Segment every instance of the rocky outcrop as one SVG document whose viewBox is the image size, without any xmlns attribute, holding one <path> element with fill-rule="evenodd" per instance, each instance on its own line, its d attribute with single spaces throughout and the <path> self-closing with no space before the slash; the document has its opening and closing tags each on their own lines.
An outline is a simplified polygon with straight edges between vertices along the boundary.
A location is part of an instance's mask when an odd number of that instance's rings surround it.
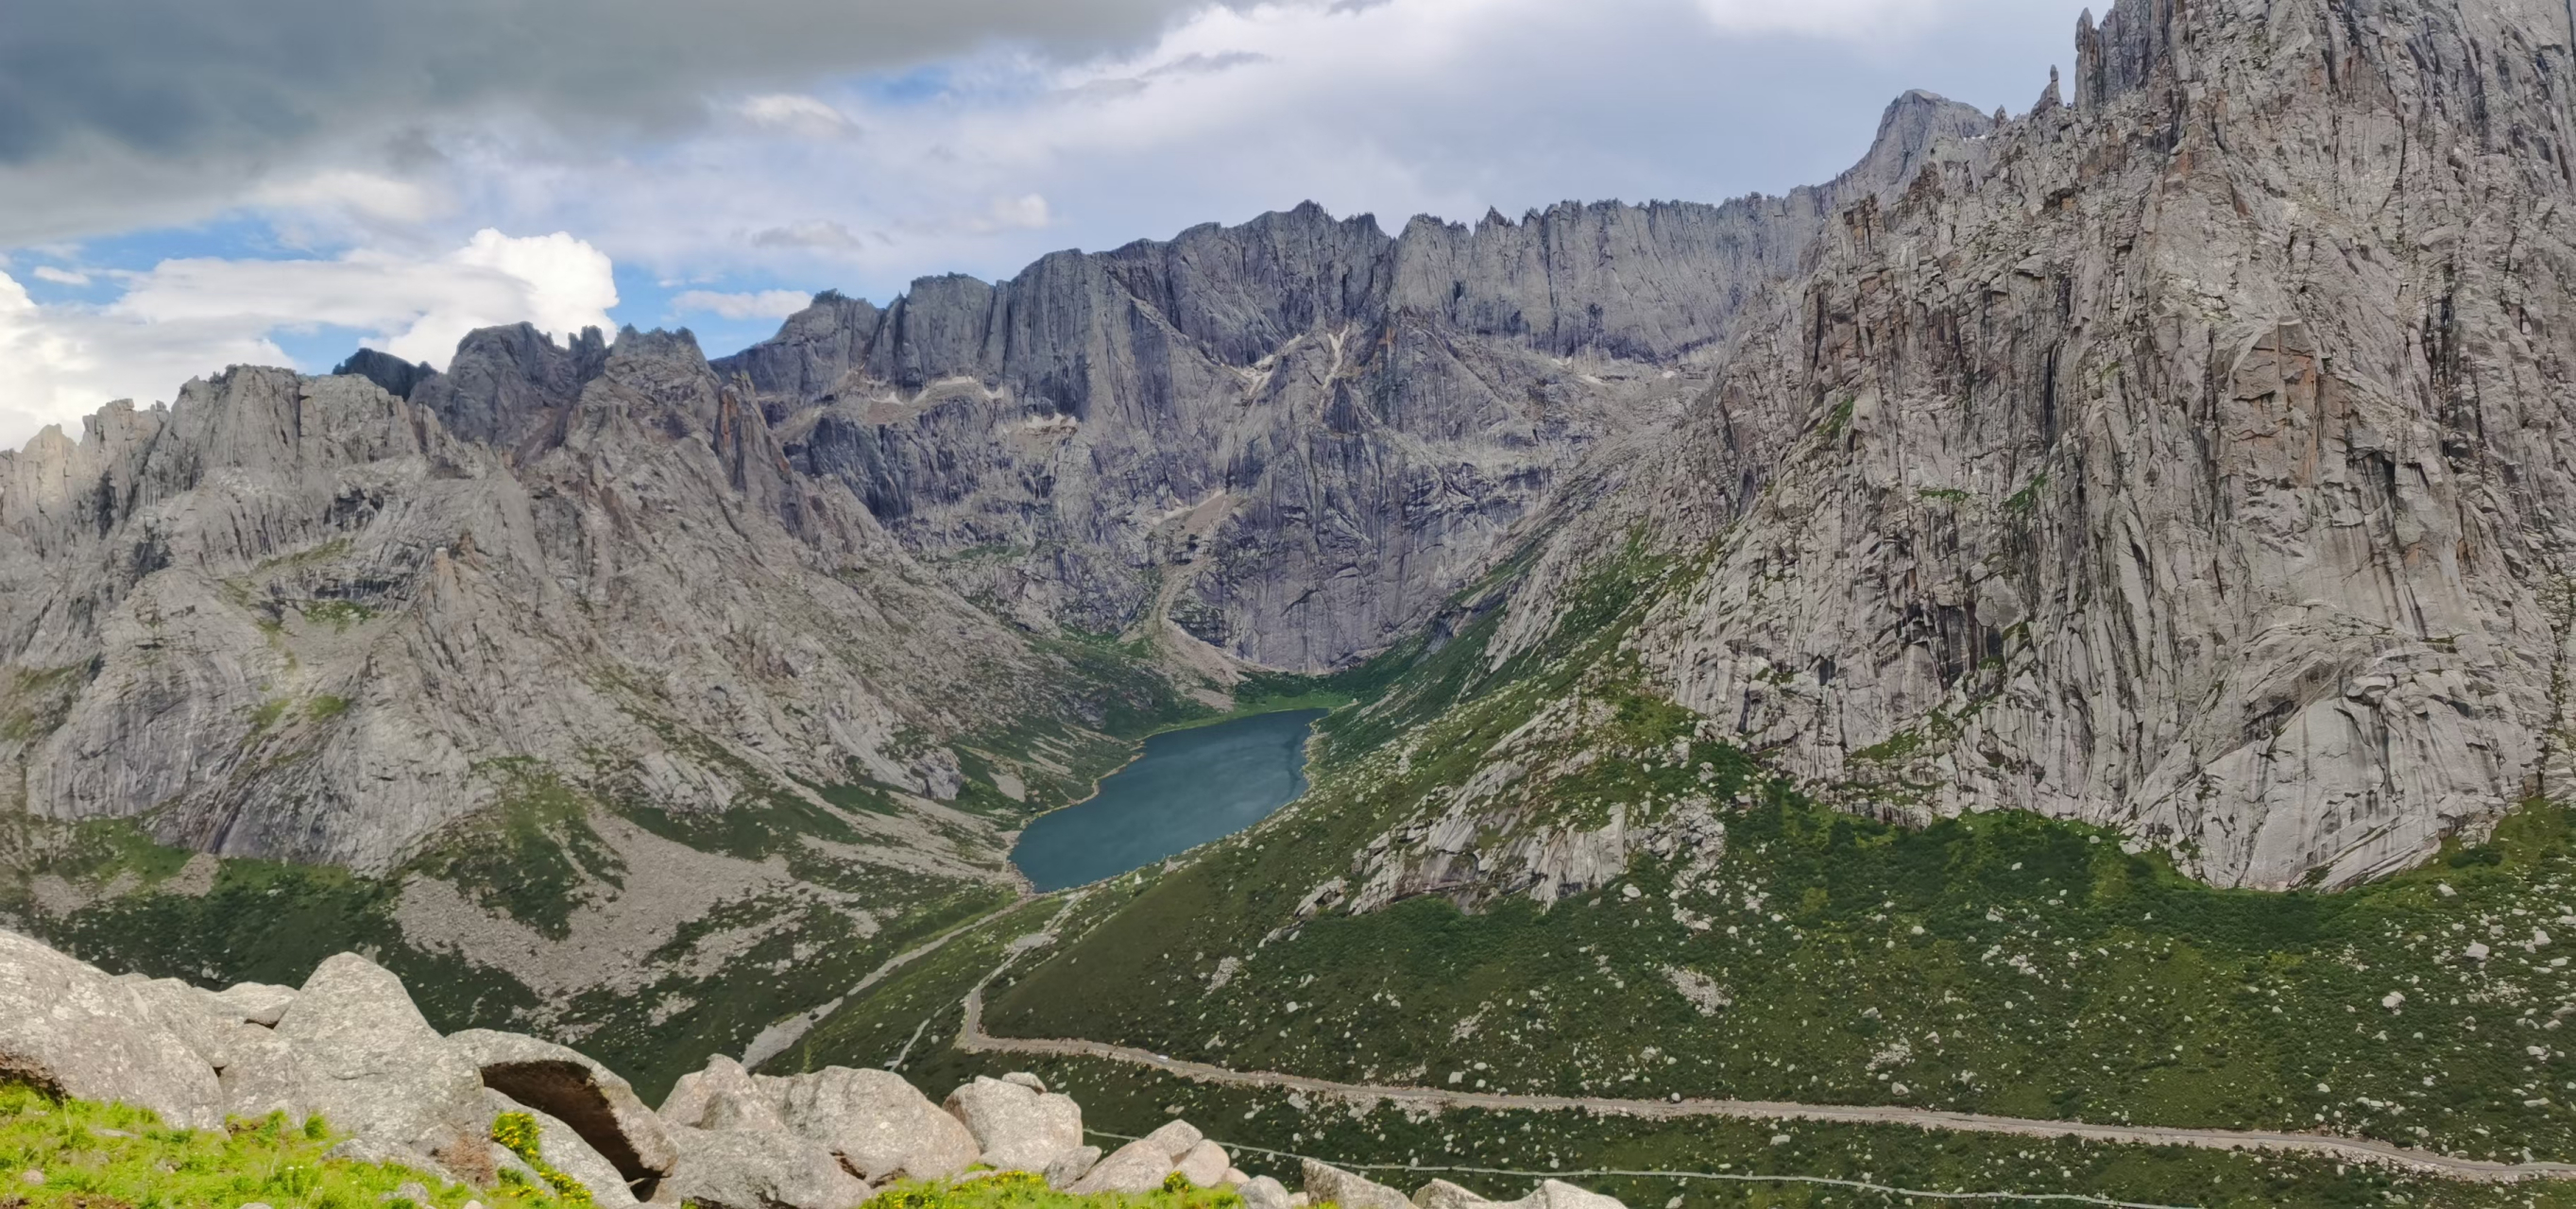
<svg viewBox="0 0 2576 1209">
<path fill-rule="evenodd" d="M 927 278 L 885 308 L 826 293 L 767 342 L 718 365 L 749 380 L 800 468 L 847 483 L 889 529 L 960 587 L 1035 625 L 1146 633 L 1185 645 L 1203 641 L 1253 663 L 1300 669 L 1331 668 L 1405 637 L 1491 557 L 1556 478 L 1599 440 L 1702 388 L 1704 360 L 1763 282 L 1787 275 L 1837 204 L 1894 189 L 1928 158 L 1991 125 L 1970 108 L 1913 93 L 1892 107 L 1868 159 L 1830 185 L 1724 204 L 1571 205 L 1466 226 L 1419 218 L 1391 239 L 1369 217 L 1336 220 L 1314 205 L 1095 255 L 1053 255 L 999 285 L 959 277 Z"/>
<path fill-rule="evenodd" d="M 659 1178 L 677 1164 L 677 1152 L 659 1116 L 643 1103 L 624 1078 L 573 1049 L 532 1038 L 487 1030 L 470 1030 L 448 1035 L 446 1046 L 478 1070 L 484 1086 L 558 1122 L 615 1171 L 619 1185 L 633 1188 L 639 1197 L 649 1199 Z"/>
<path fill-rule="evenodd" d="M 1062 1156 L 1082 1147 L 1084 1136 L 1080 1108 L 1071 1098 L 1011 1081 L 980 1077 L 952 1092 L 943 1106 L 969 1129 L 986 1162 L 998 1168 L 1044 1173 Z"/>
<path fill-rule="evenodd" d="M 343 954 L 323 961 L 276 1026 L 275 1037 L 293 1054 L 303 1072 L 302 1116 L 317 1112 L 359 1136 L 432 1157 L 458 1170 L 480 1166 L 488 1144 L 489 1115 L 484 1111 L 484 1085 L 476 1065 L 427 1024 L 396 977 L 355 954 Z"/>
<path fill-rule="evenodd" d="M 1304 1191 L 1315 1204 L 1335 1204 L 1347 1209 L 1412 1209 L 1412 1200 L 1393 1188 L 1370 1181 L 1359 1175 L 1307 1158 L 1301 1164 Z"/>
<path fill-rule="evenodd" d="M 448 371 L 395 398 L 369 379 L 243 368 L 188 385 L 168 409 L 115 406 L 91 419 L 80 442 L 51 430 L 0 463 L 0 809 L 59 821 L 149 816 L 157 839 L 203 851 L 390 869 L 453 825 L 548 777 L 605 804 L 693 815 L 794 799 L 819 818 L 840 810 L 812 788 L 864 782 L 923 803 L 923 811 L 845 811 L 828 838 L 914 853 L 956 878 L 1000 877 L 999 831 L 927 805 L 962 791 L 953 740 L 1016 717 L 1076 728 L 1099 713 L 1095 687 L 932 579 L 839 487 L 803 479 L 751 407 L 723 387 L 686 335 L 588 333 L 564 349 L 525 328 L 476 333 Z"/>
<path fill-rule="evenodd" d="M 931 1102 L 902 1077 L 889 1071 L 832 1068 L 795 1078 L 760 1077 L 787 1128 L 833 1152 L 848 1169 L 874 1184 L 900 1178 L 935 1181 L 952 1178 L 980 1161 L 997 1166 L 1013 1166 L 983 1149 L 966 1124 Z"/>
<path fill-rule="evenodd" d="M 2567 14 L 2549 4 L 2124 1 L 2081 31 L 2073 85 L 1956 156 L 1936 156 L 1893 196 L 1857 199 L 1827 225 L 1806 273 L 1749 305 L 1717 383 L 1536 561 L 1496 659 L 1543 636 L 1602 541 L 1641 523 L 1687 560 L 1715 554 L 1649 625 L 1635 648 L 1672 697 L 1711 720 L 1705 734 L 1757 750 L 1838 802 L 1904 818 L 2013 806 L 2120 828 L 2221 885 L 2341 885 L 2403 867 L 2563 779 L 2569 582 L 2576 569 L 2576 401 L 2553 368 L 2575 351 L 2561 326 L 2534 320 L 2576 273 L 2568 223 L 2568 116 L 2548 74 L 2567 52 Z"/>
<path fill-rule="evenodd" d="M 214 1068 L 171 1029 L 137 989 L 15 933 L 0 931 L 0 1077 L 83 1098 L 122 1101 L 153 1109 L 174 1125 L 212 1129 L 223 1123 L 223 1094 Z"/>
<path fill-rule="evenodd" d="M 1235 1187 L 1260 1209 L 1292 1209 L 1284 1187 L 1235 1170 L 1225 1149 L 1184 1121 L 1172 1121 L 1108 1158 L 1081 1143 L 1080 1107 L 1026 1072 L 976 1080 L 953 1093 L 945 1112 L 896 1074 L 835 1068 L 792 1076 L 754 1076 L 723 1056 L 681 1081 L 658 1112 L 638 1103 L 623 1079 L 576 1051 L 531 1038 L 479 1029 L 443 1037 L 428 1029 L 397 979 L 356 954 L 335 955 L 298 992 L 247 984 L 216 993 L 171 980 L 114 977 L 13 933 L 0 930 L 0 1077 L 76 1097 L 127 1102 L 185 1128 L 222 1129 L 216 1073 L 241 1060 L 226 1029 L 251 1029 L 294 1058 L 278 1109 L 300 1120 L 319 1113 L 347 1136 L 330 1157 L 407 1165 L 453 1182 L 492 1184 L 505 1171 L 543 1181 L 546 1169 L 577 1181 L 600 1206 L 694 1203 L 709 1209 L 852 1209 L 895 1180 L 944 1181 L 974 1170 L 1036 1173 L 1078 1193 L 1158 1191 L 1176 1172 L 1198 1188 Z M 1336 1169 L 1308 1163 L 1308 1198 L 1359 1208 L 1401 1209 L 1405 1198 Z M 1615 1209 L 1616 1201 L 1560 1199 L 1532 1209 Z M 535 1123 L 533 1149 L 514 1137 L 505 1115 Z M 282 1003 L 273 1027 L 255 1021 Z"/>
</svg>

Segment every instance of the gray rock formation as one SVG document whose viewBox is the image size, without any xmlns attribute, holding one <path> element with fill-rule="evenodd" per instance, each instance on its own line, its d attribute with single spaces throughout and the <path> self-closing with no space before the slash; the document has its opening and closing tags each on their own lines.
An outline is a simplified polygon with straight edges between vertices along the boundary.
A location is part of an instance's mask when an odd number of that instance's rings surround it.
<svg viewBox="0 0 2576 1209">
<path fill-rule="evenodd" d="M 1184 1121 L 1173 1121 L 1107 1155 L 1087 1174 L 1072 1183 L 1067 1190 L 1076 1195 L 1113 1193 L 1138 1194 L 1158 1190 L 1177 1171 L 1200 1187 L 1214 1186 L 1229 1165 L 1222 1151 L 1207 1143 L 1199 1130 Z M 1184 1165 L 1195 1156 L 1198 1160 L 1197 1169 L 1209 1177 L 1203 1182 Z M 1214 1170 L 1208 1170 L 1209 1157 L 1197 1154 L 1204 1145 L 1213 1152 Z"/>
<path fill-rule="evenodd" d="M 1700 389 L 1697 351 L 1713 347 L 1761 284 L 1788 273 L 1838 203 L 1893 190 L 1946 139 L 1982 133 L 1991 121 L 1967 107 L 1912 93 L 1892 107 L 1868 159 L 1830 185 L 1723 205 L 1562 205 L 1512 222 L 1494 214 L 1472 227 L 1419 218 L 1391 239 L 1368 217 L 1337 221 L 1312 204 L 1229 229 L 1212 226 L 1098 255 L 1057 254 L 998 286 L 960 277 L 924 279 L 885 309 L 826 293 L 769 341 L 717 365 L 750 380 L 800 468 L 847 483 L 890 530 L 961 588 L 1030 623 L 1206 642 L 1254 663 L 1301 669 L 1331 668 L 1409 635 L 1463 582 L 1482 571 L 1512 527 L 1594 441 Z"/>
<path fill-rule="evenodd" d="M 628 1209 L 640 1202 L 618 1167 L 593 1147 L 582 1134 L 555 1116 L 524 1104 L 498 1090 L 487 1087 L 483 1093 L 482 1115 L 488 1122 L 506 1114 L 525 1114 L 538 1124 L 538 1155 L 546 1165 L 580 1183 L 602 1209 Z"/>
<path fill-rule="evenodd" d="M 1311 1159 L 1301 1160 L 1303 1190 L 1315 1204 L 1333 1203 L 1348 1209 L 1412 1209 L 1412 1201 L 1395 1189 Z"/>
<path fill-rule="evenodd" d="M 685 338 L 628 333 L 610 348 L 594 332 L 563 350 L 520 328 L 470 338 L 449 373 L 417 384 L 408 402 L 363 379 L 241 368 L 188 386 L 167 410 L 113 407 L 92 418 L 80 443 L 52 430 L 0 460 L 0 710 L 0 809 L 62 820 L 150 815 L 160 840 L 217 853 L 391 868 L 444 829 L 544 774 L 619 806 L 691 814 L 795 800 L 827 818 L 837 809 L 810 788 L 864 781 L 931 800 L 959 792 L 958 758 L 943 743 L 1026 717 L 1079 728 L 1087 710 L 1081 673 L 1049 660 L 921 570 L 839 486 L 809 483 Z M 847 831 L 869 843 L 950 862 L 952 877 L 999 877 L 998 835 L 952 814 L 846 811 Z"/>
<path fill-rule="evenodd" d="M 2554 86 L 2517 65 L 2565 53 L 2569 19 L 2561 6 L 2513 2 L 2371 5 L 2305 0 L 2262 6 L 2125 0 L 2079 34 L 2072 106 L 2044 105 L 1996 134 L 1982 157 L 1920 173 L 1894 203 L 1862 202 L 1829 228 L 1805 284 L 1780 291 L 1682 431 L 1684 453 L 1653 491 L 1699 497 L 1682 512 L 1730 519 L 1717 560 L 1645 643 L 1678 699 L 1818 785 L 1858 785 L 1857 801 L 1921 815 L 2010 806 L 2110 825 L 2174 851 L 2207 879 L 2238 886 L 2342 885 L 2405 866 L 2563 778 L 2576 526 L 2576 397 L 2555 371 L 2576 335 L 2530 321 L 2527 299 L 2564 294 L 2571 185 L 2555 156 L 2570 122 Z"/>
<path fill-rule="evenodd" d="M 1253 1178 L 1241 1186 L 1239 1193 L 1249 1209 L 1290 1209 L 1290 1195 L 1284 1186 L 1273 1177 L 1260 1176 Z"/>
<path fill-rule="evenodd" d="M 644 1104 L 624 1078 L 575 1050 L 533 1038 L 487 1030 L 468 1030 L 447 1036 L 447 1046 L 477 1069 L 485 1087 L 541 1112 L 577 1134 L 586 1148 L 614 1168 L 619 1187 L 632 1187 L 638 1196 L 650 1198 L 655 1185 L 675 1167 L 678 1155 L 658 1115 Z"/>
<path fill-rule="evenodd" d="M 180 1036 L 169 1030 L 138 989 L 16 933 L 0 931 L 0 1076 L 81 1098 L 122 1101 L 151 1109 L 175 1126 L 214 1129 L 223 1123 L 223 1096 L 213 1068 Z"/>
<path fill-rule="evenodd" d="M 1041 1093 L 1015 1082 L 980 1077 L 950 1093 L 943 1106 L 969 1130 L 987 1165 L 1002 1170 L 1016 1170 L 1044 1174 L 1061 1157 L 1084 1146 L 1080 1107 L 1071 1098 L 1056 1093 Z"/>
<path fill-rule="evenodd" d="M 873 1184 L 900 1177 L 921 1180 L 951 1179 L 979 1161 L 981 1152 L 974 1135 L 957 1118 L 946 1113 L 900 1076 L 885 1070 L 857 1070 L 835 1067 L 791 1078 L 755 1077 L 771 1096 L 786 1127 L 835 1153 L 847 1168 Z"/>
<path fill-rule="evenodd" d="M 790 1133 L 747 1130 L 712 1131 L 676 1126 L 672 1128 L 683 1160 L 660 1194 L 671 1203 L 694 1203 L 704 1209 L 848 1209 L 867 1200 L 869 1186 L 844 1170 L 827 1150 Z"/>
<path fill-rule="evenodd" d="M 482 1110 L 484 1086 L 479 1070 L 427 1024 L 396 977 L 353 953 L 324 960 L 279 1021 L 274 1036 L 292 1048 L 308 1079 L 303 1094 L 307 1112 L 319 1111 L 338 1128 L 440 1160 L 452 1169 L 467 1170 L 487 1160 L 489 1115 Z"/>
<path fill-rule="evenodd" d="M 330 957 L 299 992 L 247 985 L 216 993 L 173 981 L 111 976 L 19 935 L 0 930 L 0 1075 L 79 1097 L 151 1107 L 175 1126 L 222 1129 L 214 1068 L 242 1062 L 228 1028 L 259 1034 L 294 1058 L 279 1108 L 300 1119 L 318 1112 L 352 1135 L 328 1152 L 331 1159 L 405 1165 L 447 1182 L 492 1186 L 504 1172 L 540 1179 L 524 1158 L 490 1142 L 503 1114 L 523 1114 L 537 1123 L 537 1159 L 583 1185 L 601 1207 L 694 1203 L 706 1209 L 849 1209 L 868 1200 L 870 1181 L 972 1179 L 997 1171 L 1042 1171 L 1079 1191 L 1153 1192 L 1176 1170 L 1197 1186 L 1238 1185 L 1254 1209 L 1287 1209 L 1293 1201 L 1276 1181 L 1235 1172 L 1224 1149 L 1185 1121 L 1171 1121 L 1086 1174 L 1100 1151 L 1080 1144 L 1079 1106 L 1028 1074 L 974 1081 L 951 1098 L 1004 1149 L 980 1154 L 966 1126 L 892 1073 L 835 1068 L 789 1077 L 753 1076 L 722 1056 L 682 1081 L 659 1113 L 638 1104 L 622 1079 L 579 1052 L 527 1037 L 478 1029 L 443 1037 L 429 1030 L 395 978 L 354 953 Z M 1404 1198 L 1344 1172 L 1309 1164 L 1310 1198 L 1365 1209 L 1398 1209 Z M 1616 1209 L 1616 1201 L 1574 1199 L 1529 1204 L 1530 1209 Z M 242 1017 L 291 997 L 274 1031 Z M 1048 1166 L 1017 1164 L 1014 1153 L 1053 1154 Z"/>
</svg>

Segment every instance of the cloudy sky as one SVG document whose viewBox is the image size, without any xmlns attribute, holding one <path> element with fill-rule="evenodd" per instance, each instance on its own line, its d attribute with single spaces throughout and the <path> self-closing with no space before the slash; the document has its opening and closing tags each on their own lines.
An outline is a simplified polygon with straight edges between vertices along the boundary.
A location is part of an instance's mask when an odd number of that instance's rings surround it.
<svg viewBox="0 0 2576 1209">
<path fill-rule="evenodd" d="M 0 25 L 0 447 L 120 397 L 167 400 L 186 379 L 244 361 L 324 369 L 361 344 L 440 365 L 472 327 L 525 320 L 560 334 L 586 325 L 691 326 L 712 354 L 749 344 L 823 287 L 884 301 L 920 274 L 955 271 L 1000 278 L 1051 249 L 1103 248 L 1316 200 L 1337 214 L 1372 213 L 1391 231 L 1417 212 L 1464 220 L 1570 200 L 1719 199 L 1826 179 L 1860 156 L 1888 99 L 1919 86 L 1985 107 L 2024 111 L 2069 53 L 2078 0 L 549 0 L 23 0 Z"/>
</svg>

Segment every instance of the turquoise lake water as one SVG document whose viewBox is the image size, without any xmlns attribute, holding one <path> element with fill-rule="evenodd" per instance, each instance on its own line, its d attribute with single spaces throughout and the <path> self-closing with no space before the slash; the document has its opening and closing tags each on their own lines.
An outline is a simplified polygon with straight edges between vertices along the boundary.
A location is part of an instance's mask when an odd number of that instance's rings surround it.
<svg viewBox="0 0 2576 1209">
<path fill-rule="evenodd" d="M 1103 781 L 1095 798 L 1038 818 L 1022 835 L 1011 858 L 1042 893 L 1113 877 L 1247 828 L 1302 795 L 1307 788 L 1304 745 L 1322 709 L 1257 716 L 1159 735 L 1146 740 L 1140 758 Z"/>
</svg>

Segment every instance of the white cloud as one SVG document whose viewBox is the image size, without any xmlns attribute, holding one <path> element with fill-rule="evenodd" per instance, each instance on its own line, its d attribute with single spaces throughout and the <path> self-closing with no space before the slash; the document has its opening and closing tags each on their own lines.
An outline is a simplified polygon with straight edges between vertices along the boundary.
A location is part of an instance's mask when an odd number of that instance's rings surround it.
<svg viewBox="0 0 2576 1209">
<path fill-rule="evenodd" d="M 806 279 L 825 260 L 841 289 L 882 297 L 924 272 L 1007 273 L 1061 246 L 1104 248 L 1315 200 L 1338 214 L 1375 213 L 1391 231 L 1416 212 L 1472 221 L 1494 205 L 1510 215 L 1563 200 L 1684 198 L 1711 201 L 1827 179 L 1863 154 L 1884 105 L 1908 88 L 1927 87 L 1981 106 L 2026 106 L 2067 51 L 2078 0 L 1594 0 L 1272 0 L 1200 7 L 1145 48 L 1069 64 L 1003 49 L 947 61 L 930 71 L 739 95 L 716 106 L 739 120 L 657 145 L 569 149 L 528 131 L 445 145 L 468 211 L 525 227 L 576 229 L 618 258 L 679 279 L 755 272 Z"/>
<path fill-rule="evenodd" d="M 50 266 L 39 266 L 32 271 L 32 275 L 36 278 L 50 283 L 72 287 L 86 287 L 92 284 L 92 279 L 86 274 Z"/>
<path fill-rule="evenodd" d="M 811 138 L 833 138 L 855 133 L 855 127 L 848 117 L 830 105 L 814 97 L 797 94 L 765 94 L 747 98 L 735 106 L 738 112 L 755 124 Z"/>
<path fill-rule="evenodd" d="M 691 289 L 672 298 L 671 307 L 674 314 L 711 314 L 730 320 L 765 319 L 783 319 L 805 308 L 811 302 L 811 295 L 794 290 L 776 290 L 751 293 L 725 293 Z"/>
<path fill-rule="evenodd" d="M 448 202 L 424 183 L 373 172 L 333 169 L 262 186 L 249 198 L 254 205 L 290 209 L 313 209 L 344 212 L 366 219 L 399 224 L 417 224 L 445 213 Z"/>
<path fill-rule="evenodd" d="M 37 305 L 14 279 L 0 273 L 0 447 L 15 447 L 46 423 L 68 423 L 111 399 L 166 400 L 185 380 L 240 363 L 288 364 L 272 333 L 332 326 L 356 329 L 373 343 L 403 358 L 445 366 L 460 339 L 473 328 L 526 321 L 561 337 L 588 325 L 606 327 L 617 298 L 609 257 L 565 233 L 516 239 L 487 228 L 455 252 L 423 259 L 363 248 L 332 260 L 172 259 L 128 278 L 126 293 L 108 305 Z"/>
</svg>

